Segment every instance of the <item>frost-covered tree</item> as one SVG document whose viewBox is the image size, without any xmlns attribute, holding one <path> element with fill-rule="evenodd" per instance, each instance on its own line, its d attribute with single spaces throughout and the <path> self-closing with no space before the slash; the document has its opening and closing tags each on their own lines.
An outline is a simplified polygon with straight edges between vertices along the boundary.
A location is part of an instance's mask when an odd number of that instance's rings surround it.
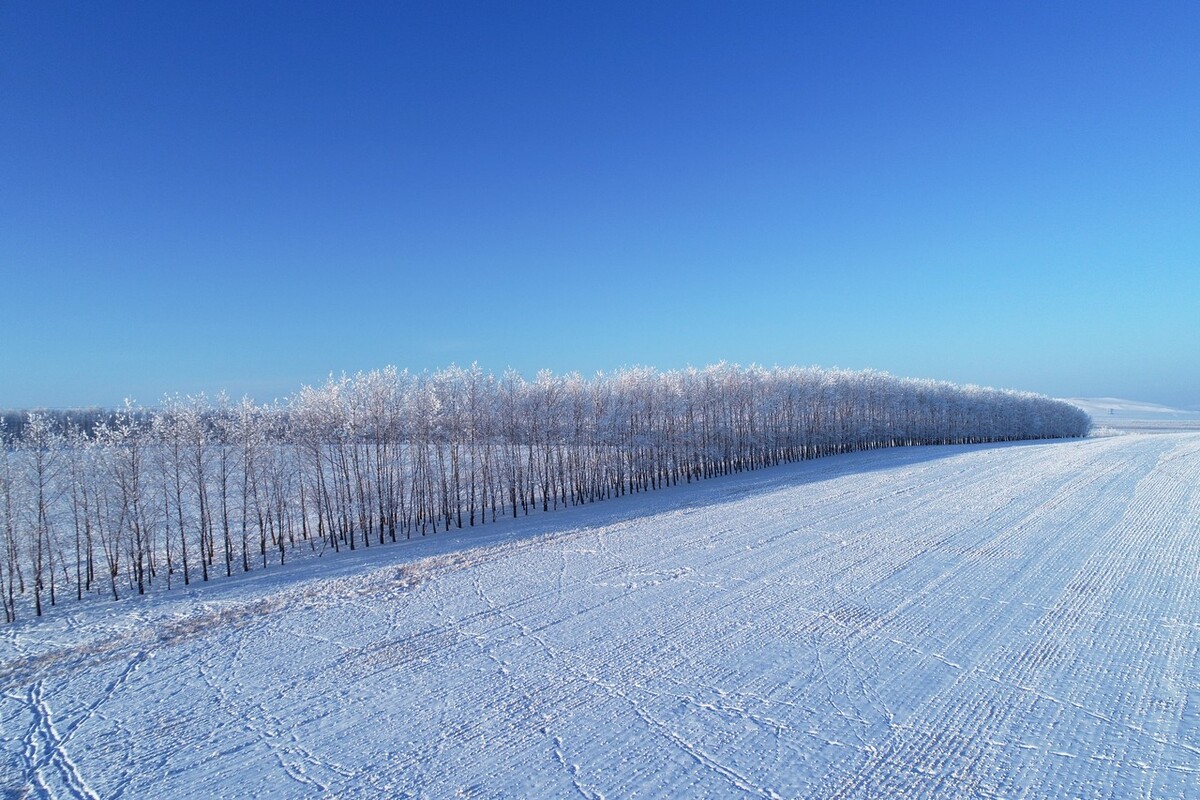
<svg viewBox="0 0 1200 800">
<path fill-rule="evenodd" d="M 23 416 L 18 427 L 0 424 L 0 508 L 0 604 L 9 622 L 29 589 L 35 614 L 58 600 L 58 585 L 74 580 L 76 599 L 90 592 L 147 591 L 164 563 L 168 588 L 177 567 L 188 585 L 198 564 L 203 581 L 210 579 L 218 552 L 228 574 L 266 567 L 273 552 L 282 563 L 295 547 L 334 552 L 530 514 L 803 459 L 883 447 L 1083 436 L 1090 426 L 1086 413 L 1066 403 L 1026 393 L 895 377 L 879 372 L 721 364 L 663 372 L 639 366 L 586 378 L 540 371 L 531 381 L 512 369 L 497 376 L 473 366 L 414 374 L 392 368 L 336 377 L 271 407 L 194 397 L 168 397 L 158 410 L 126 409 L 86 415 L 86 425 L 40 413 Z"/>
<path fill-rule="evenodd" d="M 56 603 L 55 558 L 57 548 L 55 507 L 62 490 L 59 479 L 65 464 L 63 435 L 45 414 L 31 413 L 27 418 L 19 445 L 23 457 L 27 502 L 25 522 L 30 541 L 27 553 L 32 581 L 36 616 L 43 614 L 43 595 L 47 593 L 52 606 Z"/>
</svg>

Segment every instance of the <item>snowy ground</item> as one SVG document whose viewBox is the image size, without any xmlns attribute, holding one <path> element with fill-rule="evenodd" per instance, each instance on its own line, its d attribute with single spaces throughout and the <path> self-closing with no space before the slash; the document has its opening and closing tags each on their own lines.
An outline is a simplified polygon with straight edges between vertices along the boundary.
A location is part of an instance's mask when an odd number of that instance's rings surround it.
<svg viewBox="0 0 1200 800">
<path fill-rule="evenodd" d="M 1167 433 L 1051 443 L 874 451 L 794 465 L 518 521 L 461 537 L 447 536 L 325 560 L 319 579 L 296 568 L 148 599 L 101 605 L 0 630 L 0 798 L 33 797 L 571 796 L 926 797 L 937 796 L 1200 797 L 1200 435 Z"/>
<path fill-rule="evenodd" d="M 1176 408 L 1148 402 L 1108 397 L 1101 398 L 1067 398 L 1066 401 L 1086 411 L 1098 422 L 1106 418 L 1125 420 L 1176 419 L 1185 420 L 1200 420 L 1200 411 Z"/>
<path fill-rule="evenodd" d="M 1069 398 L 1065 400 L 1086 411 L 1093 419 L 1093 436 L 1115 435 L 1125 433 L 1200 432 L 1200 410 L 1180 409 L 1146 402 L 1107 397 L 1103 398 Z"/>
</svg>

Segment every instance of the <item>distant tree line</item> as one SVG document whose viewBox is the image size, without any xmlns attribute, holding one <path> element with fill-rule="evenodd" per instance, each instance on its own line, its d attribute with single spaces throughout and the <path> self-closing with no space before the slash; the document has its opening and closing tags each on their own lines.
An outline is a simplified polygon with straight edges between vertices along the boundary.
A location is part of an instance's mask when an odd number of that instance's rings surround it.
<svg viewBox="0 0 1200 800">
<path fill-rule="evenodd" d="M 1091 425 L 1087 414 L 1073 405 L 1033 394 L 894 377 L 876 372 L 718 365 L 663 372 L 636 367 L 593 377 L 539 373 L 532 381 L 511 370 L 495 376 L 474 366 L 417 374 L 392 368 L 336 378 L 273 406 L 198 397 L 170 397 L 157 409 L 126 408 L 79 415 L 27 411 L 0 427 L 0 602 L 6 622 L 14 620 L 22 602 L 37 615 L 68 597 L 138 593 L 284 562 L 296 548 L 337 552 L 516 517 L 824 455 L 884 447 L 1084 436 Z"/>
<path fill-rule="evenodd" d="M 93 408 L 69 408 L 18 410 L 10 410 L 0 409 L 0 435 L 5 436 L 9 442 L 19 439 L 23 436 L 25 427 L 32 415 L 43 417 L 59 430 L 75 429 L 89 436 L 93 435 L 98 426 L 104 423 L 111 425 L 115 423 L 119 412 L 113 409 L 95 407 Z M 135 413 L 148 414 L 142 411 Z"/>
</svg>

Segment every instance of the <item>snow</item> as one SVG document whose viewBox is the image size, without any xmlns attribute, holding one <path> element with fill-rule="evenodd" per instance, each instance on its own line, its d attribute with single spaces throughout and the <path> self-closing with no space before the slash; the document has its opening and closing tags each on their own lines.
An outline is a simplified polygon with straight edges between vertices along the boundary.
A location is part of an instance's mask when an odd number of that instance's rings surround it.
<svg viewBox="0 0 1200 800">
<path fill-rule="evenodd" d="M 1100 398 L 1069 398 L 1065 400 L 1095 416 L 1119 416 L 1123 418 L 1141 419 L 1159 416 L 1185 418 L 1200 417 L 1200 412 L 1186 410 L 1148 402 L 1109 397 Z"/>
<path fill-rule="evenodd" d="M 765 470 L 492 526 L 485 532 L 429 539 L 325 559 L 314 578 L 313 563 L 114 604 L 93 604 L 0 630 L 0 796 L 110 797 L 639 796 L 853 797 L 902 796 L 1197 797 L 1200 789 L 1200 434 L 1159 433 L 1030 444 L 874 450 Z"/>
<path fill-rule="evenodd" d="M 1096 398 L 1069 398 L 1064 400 L 1087 412 L 1093 420 L 1092 436 L 1102 436 L 1136 432 L 1140 433 L 1193 431 L 1200 432 L 1200 410 L 1181 409 L 1148 402 L 1109 397 Z"/>
<path fill-rule="evenodd" d="M 1092 416 L 1095 421 L 1099 423 L 1109 418 L 1125 420 L 1173 419 L 1200 420 L 1200 411 L 1176 408 L 1147 402 L 1108 397 L 1101 398 L 1067 398 L 1066 401 L 1082 409 Z"/>
</svg>

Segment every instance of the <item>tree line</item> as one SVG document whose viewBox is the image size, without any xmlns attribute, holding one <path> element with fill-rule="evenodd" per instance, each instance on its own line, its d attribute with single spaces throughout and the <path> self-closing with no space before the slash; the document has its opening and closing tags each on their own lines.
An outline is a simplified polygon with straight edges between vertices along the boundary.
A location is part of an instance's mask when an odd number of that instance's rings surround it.
<svg viewBox="0 0 1200 800">
<path fill-rule="evenodd" d="M 119 410 L 95 407 L 93 408 L 71 408 L 37 409 L 37 415 L 48 419 L 51 424 L 63 431 L 73 426 L 90 436 L 101 423 L 114 424 Z M 28 411 L 0 409 L 0 437 L 7 436 L 9 441 L 19 439 L 24 433 L 25 426 L 31 417 Z"/>
<path fill-rule="evenodd" d="M 721 365 L 662 372 L 639 367 L 585 377 L 542 372 L 530 381 L 511 369 L 497 376 L 476 366 L 416 374 L 390 368 L 331 379 L 271 405 L 202 396 L 169 397 L 155 410 L 132 406 L 77 419 L 30 411 L 0 428 L 0 604 L 9 623 L 24 605 L 39 616 L 68 597 L 121 596 L 285 563 L 292 552 L 352 550 L 569 506 L 825 455 L 873 448 L 1083 436 L 1090 430 L 1089 415 L 1068 403 L 1028 393 L 900 378 L 877 372 Z"/>
</svg>

